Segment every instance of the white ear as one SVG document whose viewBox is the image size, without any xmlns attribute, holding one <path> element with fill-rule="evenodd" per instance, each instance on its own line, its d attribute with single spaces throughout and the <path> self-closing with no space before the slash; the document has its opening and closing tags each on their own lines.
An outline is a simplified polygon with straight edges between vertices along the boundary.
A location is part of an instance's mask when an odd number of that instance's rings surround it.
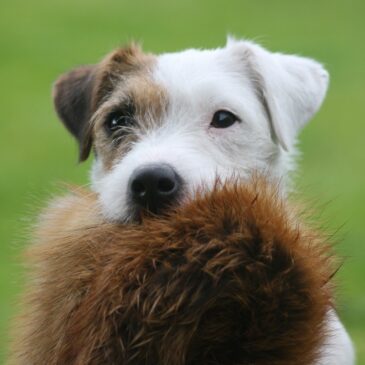
<svg viewBox="0 0 365 365">
<path fill-rule="evenodd" d="M 244 53 L 248 68 L 252 73 L 251 75 L 260 97 L 265 105 L 271 125 L 273 138 L 277 140 L 286 151 L 292 146 L 299 131 L 319 109 L 324 99 L 327 90 L 329 79 L 328 73 L 321 64 L 311 59 L 302 57 L 277 53 L 271 53 L 255 43 L 247 41 L 236 41 L 229 38 L 227 47 L 238 50 L 239 47 Z"/>
</svg>

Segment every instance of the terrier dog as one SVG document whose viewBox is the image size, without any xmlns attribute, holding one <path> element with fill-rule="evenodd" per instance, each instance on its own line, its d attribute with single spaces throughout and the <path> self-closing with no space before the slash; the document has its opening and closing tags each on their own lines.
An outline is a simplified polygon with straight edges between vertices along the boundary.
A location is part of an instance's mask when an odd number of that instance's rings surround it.
<svg viewBox="0 0 365 365">
<path fill-rule="evenodd" d="M 116 222 L 138 222 L 142 211 L 160 214 L 167 208 L 193 195 L 200 186 L 212 187 L 217 177 L 223 180 L 233 175 L 243 179 L 258 171 L 276 179 L 283 179 L 283 194 L 287 189 L 289 172 L 293 169 L 296 137 L 299 131 L 319 109 L 327 91 L 329 75 L 320 63 L 307 58 L 270 52 L 252 42 L 229 39 L 225 47 L 212 50 L 194 50 L 158 55 L 146 54 L 135 44 L 114 51 L 98 64 L 80 67 L 61 76 L 54 86 L 54 100 L 57 113 L 66 127 L 78 139 L 81 161 L 86 160 L 92 149 L 95 156 L 91 175 L 93 189 L 97 194 L 105 219 Z M 334 311 L 328 315 L 328 341 L 322 352 L 321 365 L 349 365 L 354 363 L 353 345 Z"/>
</svg>

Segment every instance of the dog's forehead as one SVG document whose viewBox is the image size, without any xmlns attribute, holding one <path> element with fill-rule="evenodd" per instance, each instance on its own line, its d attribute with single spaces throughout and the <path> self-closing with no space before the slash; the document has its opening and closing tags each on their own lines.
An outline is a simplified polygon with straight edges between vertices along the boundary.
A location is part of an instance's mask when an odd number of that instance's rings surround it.
<svg viewBox="0 0 365 365">
<path fill-rule="evenodd" d="M 108 99 L 106 104 L 116 105 L 129 100 L 133 103 L 138 114 L 143 117 L 147 115 L 158 121 L 165 115 L 167 110 L 173 113 L 177 111 L 186 113 L 207 112 L 216 104 L 236 104 L 240 104 L 245 91 L 241 89 L 245 82 L 244 62 L 236 56 L 226 47 L 210 50 L 191 49 L 179 52 L 156 55 L 146 54 L 139 48 L 131 48 L 118 50 L 107 60 L 106 64 L 109 70 L 121 76 L 114 86 L 114 91 Z M 110 77 L 105 77 L 109 83 Z"/>
<path fill-rule="evenodd" d="M 224 82 L 228 78 L 237 71 L 242 71 L 242 65 L 238 65 L 230 54 L 229 50 L 225 48 L 210 50 L 205 50 L 191 49 L 180 52 L 162 54 L 157 56 L 153 74 L 155 80 L 162 83 L 171 89 L 176 88 L 190 90 L 192 86 L 204 83 Z"/>
<path fill-rule="evenodd" d="M 107 60 L 106 64 L 110 70 L 119 76 L 118 80 L 114 85 L 114 90 L 104 105 L 118 106 L 130 101 L 133 105 L 141 121 L 146 121 L 146 115 L 148 124 L 151 128 L 157 122 L 169 120 L 174 120 L 174 124 L 181 119 L 186 121 L 202 120 L 210 117 L 214 109 L 229 109 L 235 112 L 242 111 L 243 105 L 242 100 L 249 101 L 254 97 L 247 65 L 244 61 L 244 53 L 238 54 L 227 47 L 208 50 L 190 49 L 184 51 L 157 55 L 146 54 L 139 48 L 120 49 Z M 111 77 L 106 77 L 108 82 Z"/>
<path fill-rule="evenodd" d="M 254 97 L 252 89 L 249 71 L 243 54 L 238 54 L 227 47 L 210 50 L 191 49 L 180 52 L 157 55 L 152 69 L 151 76 L 155 83 L 164 89 L 172 115 L 176 113 L 190 117 L 198 116 L 207 118 L 216 109 L 227 109 L 237 112 L 242 111 L 243 100 L 250 100 Z"/>
</svg>

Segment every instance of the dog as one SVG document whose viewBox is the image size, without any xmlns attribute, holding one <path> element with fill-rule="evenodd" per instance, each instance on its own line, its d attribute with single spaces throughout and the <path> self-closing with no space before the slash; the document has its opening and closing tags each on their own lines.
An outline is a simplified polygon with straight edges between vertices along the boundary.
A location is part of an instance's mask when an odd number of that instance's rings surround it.
<svg viewBox="0 0 365 365">
<path fill-rule="evenodd" d="M 282 180 L 283 195 L 290 187 L 290 171 L 294 168 L 296 137 L 301 129 L 319 109 L 325 97 L 330 77 L 321 64 L 309 58 L 270 52 L 254 42 L 229 39 L 225 47 L 212 50 L 199 50 L 191 49 L 180 52 L 155 55 L 144 53 L 136 43 L 114 51 L 97 64 L 77 68 L 63 75 L 56 81 L 53 92 L 55 108 L 62 122 L 78 141 L 80 162 L 86 160 L 93 150 L 94 156 L 91 180 L 105 218 L 113 222 L 138 223 L 142 212 L 147 211 L 155 215 L 162 214 L 168 207 L 183 202 L 202 186 L 209 189 L 218 178 L 223 180 L 234 175 L 245 180 L 256 170 L 274 179 Z M 348 335 L 335 312 L 328 313 L 328 340 L 322 351 L 322 357 L 318 365 L 354 365 L 354 351 Z"/>
</svg>

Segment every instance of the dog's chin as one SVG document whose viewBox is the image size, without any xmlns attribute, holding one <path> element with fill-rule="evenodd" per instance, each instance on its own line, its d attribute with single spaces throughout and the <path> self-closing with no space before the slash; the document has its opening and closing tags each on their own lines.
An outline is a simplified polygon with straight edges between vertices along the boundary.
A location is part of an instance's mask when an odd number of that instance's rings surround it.
<svg viewBox="0 0 365 365">
<path fill-rule="evenodd" d="M 145 208 L 138 207 L 130 203 L 127 215 L 120 220 L 121 224 L 141 225 L 145 220 L 166 218 L 173 214 L 177 209 L 186 204 L 191 200 L 191 197 L 186 194 L 182 194 L 173 201 L 158 208 L 155 207 Z"/>
</svg>

